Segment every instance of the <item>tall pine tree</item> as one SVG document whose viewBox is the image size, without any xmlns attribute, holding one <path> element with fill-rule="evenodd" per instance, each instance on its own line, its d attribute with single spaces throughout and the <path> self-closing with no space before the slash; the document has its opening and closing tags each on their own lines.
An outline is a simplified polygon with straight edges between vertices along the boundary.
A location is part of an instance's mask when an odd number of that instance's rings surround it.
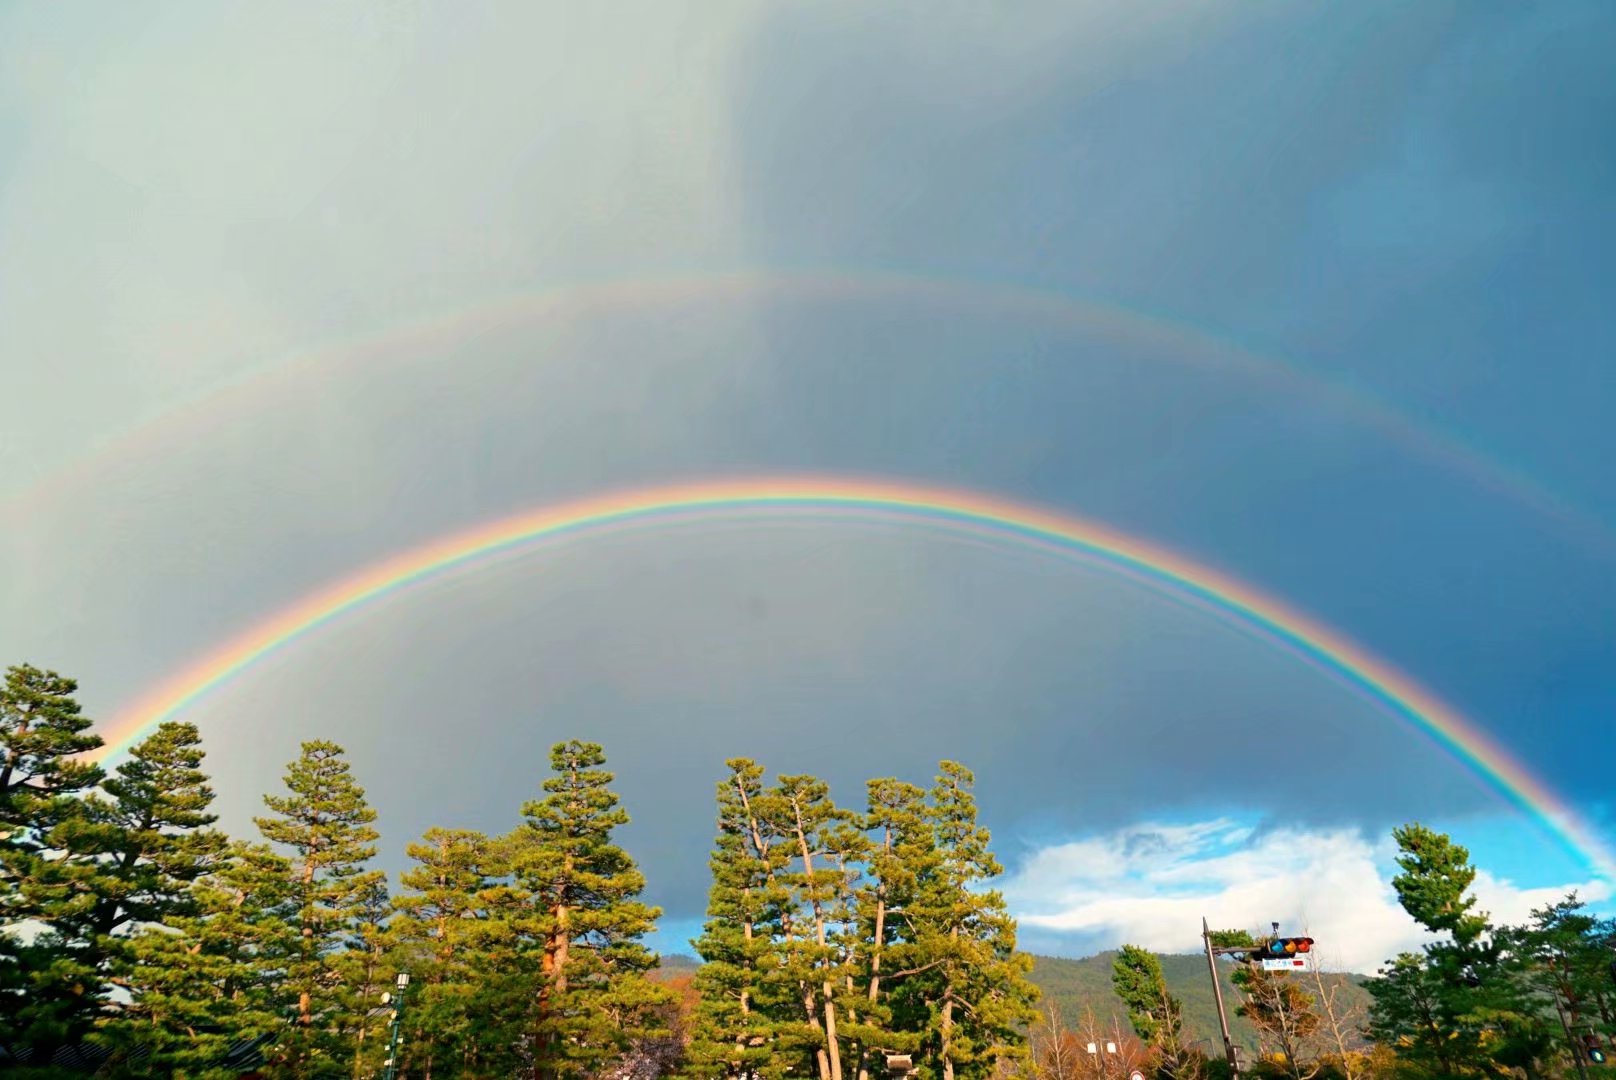
<svg viewBox="0 0 1616 1080">
<path fill-rule="evenodd" d="M 789 1062 L 779 1049 L 786 1034 L 781 1023 L 777 968 L 777 939 L 789 899 L 775 875 L 782 862 L 777 848 L 784 840 L 775 833 L 773 823 L 758 817 L 758 806 L 764 795 L 763 766 L 742 757 L 725 762 L 730 774 L 717 784 L 718 833 L 709 862 L 712 878 L 706 922 L 695 948 L 704 962 L 694 982 L 700 995 L 687 1063 L 691 1076 L 739 1078 L 757 1076 L 777 1080 Z"/>
<path fill-rule="evenodd" d="M 886 1073 L 884 1058 L 890 1054 L 912 1054 L 919 1050 L 930 1018 L 924 994 L 905 994 L 905 980 L 926 973 L 930 961 L 921 954 L 909 920 L 922 886 L 934 880 L 939 868 L 936 833 L 923 788 L 890 777 L 868 781 L 864 826 L 871 840 L 857 899 L 858 969 L 859 1003 L 856 1023 L 845 1026 L 853 1042 L 859 1080 Z"/>
<path fill-rule="evenodd" d="M 58 1047 L 76 1039 L 97 1016 L 107 996 L 99 958 L 76 933 L 78 922 L 95 907 L 97 869 L 92 851 L 82 850 L 87 841 L 84 795 L 102 779 L 101 769 L 77 757 L 102 745 L 74 697 L 76 681 L 29 665 L 9 667 L 0 690 L 0 1042 L 35 1064 L 48 1063 Z"/>
<path fill-rule="evenodd" d="M 301 756 L 289 765 L 285 777 L 288 794 L 264 798 L 273 815 L 254 819 L 264 838 L 288 852 L 297 938 L 287 955 L 262 958 L 281 970 L 286 1003 L 297 1019 L 275 1063 L 290 1076 L 346 1076 L 353 1049 L 351 1036 L 359 1027 L 354 1011 L 368 1006 L 355 1001 L 342 951 L 361 930 L 368 896 L 376 889 L 382 874 L 364 868 L 376 851 L 375 813 L 368 805 L 363 788 L 355 781 L 340 745 L 317 739 L 302 744 Z M 265 881 L 266 889 L 278 889 L 280 881 Z"/>
<path fill-rule="evenodd" d="M 478 1007 L 492 981 L 513 974 L 496 915 L 500 880 L 505 874 L 501 851 L 486 836 L 475 831 L 433 828 L 405 849 L 415 865 L 400 876 L 404 892 L 394 901 L 398 913 L 390 927 L 412 975 L 405 1060 L 406 1070 L 427 1075 L 450 1074 L 461 1068 L 474 1073 L 499 1053 L 497 1048 L 483 1045 L 486 1038 L 503 1034 L 498 1025 L 487 1023 L 488 1011 Z"/>
<path fill-rule="evenodd" d="M 1001 1061 L 1025 1057 L 1027 1031 L 1036 1016 L 1037 989 L 1028 978 L 1032 958 L 1016 951 L 1016 926 L 1000 893 L 980 887 L 1003 871 L 989 847 L 990 834 L 978 823 L 973 774 L 961 764 L 944 760 L 932 790 L 930 811 L 937 842 L 937 864 L 916 894 L 916 948 L 932 967 L 921 986 L 931 1005 L 933 1020 L 925 1042 L 943 1080 L 989 1077 Z"/>
<path fill-rule="evenodd" d="M 117 986 L 126 996 L 133 988 L 131 969 L 137 959 L 130 934 L 144 927 L 167 927 L 194 914 L 198 905 L 191 886 L 216 867 L 228 843 L 223 833 L 210 827 L 217 818 L 209 809 L 215 796 L 201 767 L 204 757 L 197 729 L 192 724 L 168 721 L 130 750 L 129 756 L 102 785 L 102 792 L 85 797 L 84 811 L 56 831 L 64 846 L 80 853 L 95 872 L 86 880 L 95 897 L 54 924 L 58 940 L 74 952 L 103 987 Z M 73 1042 L 81 1040 L 92 1030 L 88 1020 L 69 1033 Z M 124 1009 L 117 1005 L 106 1020 L 116 1026 Z"/>
<path fill-rule="evenodd" d="M 162 926 L 147 926 L 129 939 L 129 1003 L 107 1035 L 122 1055 L 124 1071 L 131 1076 L 211 1077 L 228 1049 L 243 1040 L 285 1036 L 290 1025 L 282 984 L 286 959 L 295 955 L 298 944 L 298 901 L 290 862 L 263 846 L 235 843 L 208 874 L 191 887 L 193 904 L 185 914 L 169 916 Z M 290 1047 L 282 1043 L 269 1043 L 264 1050 L 273 1059 L 285 1057 Z"/>
<path fill-rule="evenodd" d="M 545 797 L 523 805 L 524 823 L 510 838 L 509 847 L 520 906 L 513 924 L 538 967 L 530 1032 L 533 1073 L 536 1077 L 569 1080 L 590 1074 L 661 1024 L 659 1009 L 671 996 L 645 976 L 658 961 L 640 939 L 653 930 L 660 911 L 637 900 L 645 881 L 630 856 L 613 842 L 612 833 L 629 820 L 610 786 L 614 776 L 602 768 L 606 760 L 600 745 L 576 740 L 555 745 L 550 758 L 554 776 L 544 782 Z"/>
<path fill-rule="evenodd" d="M 1154 954 L 1140 947 L 1124 944 L 1113 962 L 1112 986 L 1116 995 L 1126 1006 L 1130 1023 L 1137 1035 L 1153 1048 L 1163 1080 L 1176 1080 L 1197 1074 L 1199 1064 L 1184 1051 L 1182 1023 L 1182 1003 L 1168 991 L 1159 960 Z"/>
<path fill-rule="evenodd" d="M 795 991 L 802 1008 L 801 1018 L 815 1041 L 814 1065 L 820 1080 L 844 1080 L 845 1069 L 842 1025 L 856 993 L 847 983 L 854 973 L 847 934 L 851 921 L 855 879 L 853 865 L 860 856 L 864 839 L 851 828 L 853 816 L 833 803 L 826 783 L 808 775 L 783 775 L 763 800 L 762 811 L 783 841 L 779 852 L 790 861 L 776 877 L 784 889 L 791 920 L 783 922 L 778 977 Z"/>
</svg>

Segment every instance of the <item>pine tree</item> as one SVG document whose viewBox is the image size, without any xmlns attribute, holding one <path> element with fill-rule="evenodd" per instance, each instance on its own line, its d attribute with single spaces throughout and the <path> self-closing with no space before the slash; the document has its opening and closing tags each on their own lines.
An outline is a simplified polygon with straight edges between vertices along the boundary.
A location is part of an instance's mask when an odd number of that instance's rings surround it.
<svg viewBox="0 0 1616 1080">
<path fill-rule="evenodd" d="M 1458 1076 L 1464 1062 L 1473 1056 L 1472 1048 L 1459 1042 L 1458 1033 L 1450 1025 L 1446 986 L 1439 973 L 1427 964 L 1423 955 L 1405 952 L 1390 960 L 1366 986 L 1373 998 L 1367 1032 L 1378 1044 L 1397 1047 L 1398 1057 L 1412 1065 L 1425 1067 L 1433 1076 Z"/>
<path fill-rule="evenodd" d="M 162 926 L 148 926 L 130 938 L 129 1004 L 108 1038 L 125 1053 L 124 1070 L 130 1076 L 212 1077 L 219 1059 L 239 1040 L 285 1034 L 290 1019 L 281 987 L 284 959 L 295 954 L 298 943 L 298 904 L 291 864 L 264 846 L 236 843 L 191 890 L 194 905 L 183 915 L 171 915 Z M 284 1057 L 285 1047 L 270 1045 L 265 1051 L 272 1057 Z"/>
<path fill-rule="evenodd" d="M 75 758 L 102 745 L 75 699 L 76 681 L 25 664 L 8 668 L 0 694 L 0 1042 L 38 1063 L 49 1062 L 57 1047 L 76 1038 L 102 1009 L 107 988 L 100 981 L 99 959 L 60 927 L 80 916 L 95 903 L 93 857 L 75 846 L 85 841 L 83 795 L 103 778 L 99 767 Z M 20 923 L 36 926 L 32 935 L 16 934 Z"/>
<path fill-rule="evenodd" d="M 537 959 L 539 974 L 531 1029 L 534 1072 L 538 1077 L 573 1079 L 590 1073 L 658 1026 L 658 1011 L 671 997 L 647 977 L 657 958 L 639 940 L 653 930 L 660 911 L 637 900 L 645 881 L 629 856 L 612 842 L 612 832 L 629 820 L 609 786 L 614 776 L 600 767 L 606 760 L 599 744 L 574 741 L 555 745 L 550 758 L 554 776 L 542 784 L 547 796 L 523 805 L 524 823 L 511 838 L 512 867 L 522 906 L 515 927 Z"/>
<path fill-rule="evenodd" d="M 26 664 L 9 667 L 0 694 L 0 829 L 8 843 L 26 844 L 29 833 L 39 827 L 38 815 L 52 800 L 92 789 L 102 778 L 100 767 L 75 758 L 103 745 L 100 736 L 88 733 L 93 721 L 81 715 L 81 708 L 73 697 L 78 688 L 76 681 Z"/>
<path fill-rule="evenodd" d="M 1030 982 L 1031 958 L 1016 951 L 1016 927 L 999 892 L 980 888 L 1003 871 L 990 849 L 989 831 L 978 824 L 972 773 L 960 764 L 944 760 L 932 791 L 930 812 L 936 836 L 938 865 L 918 891 L 913 908 L 917 950 L 922 960 L 935 965 L 929 978 L 934 1021 L 927 1040 L 943 1080 L 988 1077 L 1002 1060 L 1025 1057 L 1027 1031 L 1036 1016 L 1037 988 Z"/>
<path fill-rule="evenodd" d="M 1467 850 L 1446 836 L 1414 823 L 1394 830 L 1401 872 L 1392 883 L 1405 910 L 1426 929 L 1443 936 L 1426 947 L 1422 957 L 1404 953 L 1367 986 L 1374 997 L 1370 1027 L 1378 1038 L 1405 1042 L 1408 1056 L 1448 1075 L 1506 1067 L 1529 1067 L 1550 1043 L 1547 1028 L 1520 974 L 1521 961 L 1510 953 L 1508 935 L 1494 934 L 1486 916 L 1474 910 L 1476 900 L 1468 893 L 1475 876 Z"/>
<path fill-rule="evenodd" d="M 1585 1033 L 1594 1032 L 1608 1038 L 1616 1035 L 1616 995 L 1613 991 L 1613 948 L 1616 944 L 1616 921 L 1599 919 L 1587 912 L 1586 905 L 1573 892 L 1560 901 L 1531 911 L 1529 924 L 1507 932 L 1513 953 L 1520 964 L 1520 976 L 1527 991 L 1549 1000 L 1556 1017 L 1556 1034 L 1564 1039 L 1564 1051 L 1573 1058 L 1579 1052 L 1576 1045 Z"/>
<path fill-rule="evenodd" d="M 1197 1075 L 1200 1063 L 1184 1048 L 1182 1025 L 1182 1005 L 1179 999 L 1168 992 L 1159 961 L 1154 954 L 1138 946 L 1124 944 L 1113 962 L 1113 990 L 1127 1008 L 1130 1023 L 1137 1035 L 1154 1048 L 1164 1080 L 1172 1080 Z"/>
<path fill-rule="evenodd" d="M 377 1037 L 388 1025 L 381 1017 L 380 997 L 394 985 L 399 959 L 395 948 L 397 940 L 390 921 L 394 911 L 384 875 L 375 874 L 362 886 L 356 899 L 356 917 L 352 934 L 338 958 L 338 1009 L 349 1025 L 344 1041 L 352 1056 L 350 1071 L 354 1080 L 375 1071 L 380 1062 L 385 1059 L 386 1039 Z"/>
<path fill-rule="evenodd" d="M 301 756 L 289 765 L 285 777 L 288 796 L 266 796 L 265 803 L 275 816 L 254 819 L 265 839 L 289 851 L 298 941 L 285 957 L 265 957 L 282 968 L 282 985 L 298 1020 L 276 1064 L 292 1076 L 345 1076 L 352 1048 L 345 1034 L 357 1029 L 351 987 L 344 978 L 342 951 L 359 930 L 367 897 L 382 876 L 363 867 L 375 854 L 374 811 L 367 805 L 364 790 L 353 778 L 340 746 L 320 739 L 303 743 Z M 266 888 L 279 888 L 279 882 L 264 882 Z"/>
<path fill-rule="evenodd" d="M 142 927 L 171 924 L 195 911 L 191 885 L 213 868 L 228 842 L 223 834 L 208 827 L 217 819 L 209 810 L 214 795 L 200 767 L 204 756 L 196 728 L 189 723 L 167 722 L 130 750 L 129 757 L 102 785 L 102 793 L 85 796 L 78 812 L 53 829 L 51 844 L 75 855 L 82 894 L 48 923 L 50 947 L 72 958 L 84 981 L 97 987 L 94 997 L 104 998 L 114 985 L 128 992 L 132 959 L 130 933 Z M 62 1033 L 63 1041 L 78 1043 L 88 1036 L 99 1017 L 85 1009 Z M 118 1023 L 121 1009 L 110 1005 L 103 1008 L 102 1023 Z"/>
<path fill-rule="evenodd" d="M 977 819 L 969 771 L 947 762 L 930 801 L 923 790 L 892 778 L 869 782 L 867 812 L 855 815 L 836 806 L 822 780 L 791 774 L 765 789 L 761 765 L 735 758 L 718 790 L 719 831 L 711 861 L 714 877 L 706 927 L 697 948 L 707 962 L 697 980 L 703 994 L 688 1066 L 693 1076 L 812 1075 L 829 1080 L 883 1073 L 888 1053 L 918 1054 L 919 1074 L 984 1076 L 1023 1053 L 1036 992 L 1026 977 L 1031 960 L 1015 952 L 1014 926 L 999 895 L 980 887 L 1000 871 Z"/>
<path fill-rule="evenodd" d="M 889 1054 L 912 1054 L 919 1050 L 930 1017 L 922 994 L 904 995 L 904 980 L 926 971 L 928 961 L 918 953 L 908 921 L 923 883 L 933 880 L 940 864 L 936 833 L 922 788 L 890 777 L 868 781 L 864 827 L 872 836 L 862 884 L 857 896 L 858 928 L 863 959 L 858 972 L 861 989 L 859 1023 L 846 1025 L 848 1034 L 855 1041 L 859 1080 L 884 1072 L 884 1057 Z"/>
<path fill-rule="evenodd" d="M 1467 894 L 1477 873 L 1469 862 L 1469 852 L 1446 837 L 1415 822 L 1393 830 L 1393 837 L 1401 851 L 1396 860 L 1401 870 L 1392 883 L 1402 906 L 1415 921 L 1434 933 L 1447 932 L 1457 946 L 1470 946 L 1488 927 L 1486 915 L 1474 912 L 1475 898 Z"/>
<path fill-rule="evenodd" d="M 412 972 L 405 1068 L 427 1074 L 452 1073 L 457 1065 L 474 1068 L 489 1055 L 481 1044 L 488 1027 L 476 1007 L 480 986 L 495 977 L 498 967 L 509 967 L 499 948 L 499 923 L 495 918 L 496 886 L 505 871 L 497 846 L 480 832 L 433 828 L 405 850 L 416 865 L 401 876 L 404 892 L 394 901 L 398 913 L 391 927 L 400 954 Z"/>
<path fill-rule="evenodd" d="M 699 998 L 687 1063 L 692 1076 L 739 1078 L 757 1076 L 777 1080 L 788 1063 L 779 1047 L 788 1034 L 781 1024 L 781 999 L 773 973 L 777 966 L 781 918 L 787 918 L 787 896 L 774 871 L 783 862 L 777 848 L 783 841 L 756 810 L 764 796 L 763 767 L 745 758 L 728 759 L 729 775 L 717 784 L 718 834 L 709 861 L 712 877 L 706 924 L 695 946 L 704 963 L 694 979 Z"/>
<path fill-rule="evenodd" d="M 849 864 L 857 859 L 863 838 L 850 827 L 852 816 L 835 805 L 824 782 L 807 775 L 784 775 L 764 797 L 759 812 L 772 822 L 772 831 L 781 837 L 779 854 L 791 863 L 774 875 L 783 892 L 789 921 L 783 921 L 778 980 L 794 989 L 802 1008 L 801 1017 L 817 1046 L 813 1058 L 820 1080 L 844 1080 L 843 1035 L 838 1025 L 851 1006 L 853 995 L 847 984 L 854 971 L 846 931 L 852 920 L 854 873 Z"/>
</svg>

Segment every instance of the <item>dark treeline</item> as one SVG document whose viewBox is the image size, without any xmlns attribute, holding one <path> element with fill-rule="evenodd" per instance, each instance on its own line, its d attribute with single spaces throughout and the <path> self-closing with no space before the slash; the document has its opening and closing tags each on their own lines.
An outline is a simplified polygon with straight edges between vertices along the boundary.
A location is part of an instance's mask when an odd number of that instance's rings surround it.
<svg viewBox="0 0 1616 1080">
<path fill-rule="evenodd" d="M 644 940 L 662 913 L 641 901 L 645 878 L 613 836 L 628 820 L 599 745 L 573 740 L 552 748 L 548 772 L 502 834 L 434 827 L 405 849 L 411 863 L 394 884 L 373 867 L 379 836 L 363 787 L 334 742 L 307 741 L 256 819 L 256 839 L 230 838 L 217 829 L 198 731 L 189 723 L 165 722 L 108 773 L 83 757 L 101 745 L 76 702 L 73 680 L 21 665 L 0 686 L 0 1068 L 15 1076 L 189 1077 L 378 1077 L 388 1065 L 396 975 L 410 973 L 394 1065 L 398 1076 L 567 1080 L 871 1080 L 902 1055 L 923 1080 L 1076 1080 L 1102 1061 L 1038 997 L 1003 898 L 987 884 L 1002 872 L 978 819 L 971 772 L 945 760 L 928 787 L 888 778 L 869 781 L 861 806 L 837 806 L 824 782 L 733 758 L 718 780 L 708 919 L 695 945 L 702 962 L 693 976 L 664 973 Z M 1407 911 L 1440 938 L 1421 953 L 1400 955 L 1370 987 L 1374 1007 L 1363 1017 L 1335 1008 L 1326 986 L 1244 971 L 1234 1004 L 1262 1036 L 1257 1074 L 1290 1077 L 1565 1076 L 1590 1064 L 1583 1040 L 1612 1032 L 1612 925 L 1588 915 L 1574 897 L 1538 912 L 1527 927 L 1496 927 L 1474 909 L 1468 853 L 1440 835 L 1414 825 L 1398 831 L 1402 871 L 1394 883 Z M 1175 1080 L 1224 1074 L 1218 1056 L 1184 1038 L 1181 1008 L 1150 953 L 1128 947 L 1117 957 L 1114 984 L 1133 1029 L 1107 1038 L 1147 1075 Z"/>
</svg>

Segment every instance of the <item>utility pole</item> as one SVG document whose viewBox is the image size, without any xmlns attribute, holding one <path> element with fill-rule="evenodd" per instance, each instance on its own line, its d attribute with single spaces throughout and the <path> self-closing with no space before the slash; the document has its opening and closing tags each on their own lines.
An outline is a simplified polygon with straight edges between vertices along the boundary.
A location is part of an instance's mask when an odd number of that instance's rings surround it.
<svg viewBox="0 0 1616 1080">
<path fill-rule="evenodd" d="M 1215 962 L 1215 953 L 1219 951 L 1211 943 L 1209 925 L 1203 916 L 1203 937 L 1210 976 L 1212 981 L 1225 1055 L 1233 1077 L 1241 1076 L 1239 1056 L 1231 1039 L 1219 977 Z"/>
<path fill-rule="evenodd" d="M 1575 1067 L 1581 1080 L 1589 1080 L 1589 1074 L 1585 1056 L 1585 1050 L 1567 1018 L 1566 1011 L 1562 1004 L 1560 995 L 1557 988 L 1551 991 L 1559 1020 L 1569 1043 Z"/>
<path fill-rule="evenodd" d="M 388 1051 L 383 1074 L 384 1080 L 396 1080 L 398 1053 L 406 994 L 410 979 L 408 972 L 399 972 L 396 978 L 396 993 L 392 999 L 393 1009 Z"/>
</svg>

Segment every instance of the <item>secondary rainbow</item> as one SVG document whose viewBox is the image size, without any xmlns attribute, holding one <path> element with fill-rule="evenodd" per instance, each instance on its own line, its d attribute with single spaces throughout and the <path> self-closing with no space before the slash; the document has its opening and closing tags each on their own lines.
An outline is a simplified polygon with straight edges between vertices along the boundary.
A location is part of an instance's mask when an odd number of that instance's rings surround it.
<svg viewBox="0 0 1616 1080">
<path fill-rule="evenodd" d="M 1245 583 L 1167 549 L 1080 517 L 980 493 L 899 482 L 809 476 L 684 483 L 636 489 L 546 506 L 471 527 L 380 560 L 277 611 L 168 678 L 115 717 L 98 760 L 117 755 L 160 722 L 173 717 L 273 653 L 370 604 L 470 564 L 520 552 L 545 541 L 661 524 L 694 517 L 803 514 L 900 520 L 943 527 L 1033 546 L 1088 562 L 1207 611 L 1297 655 L 1334 676 L 1443 747 L 1507 801 L 1543 825 L 1567 850 L 1605 877 L 1616 877 L 1616 859 L 1588 825 L 1478 726 L 1397 669 L 1339 633 Z"/>
<path fill-rule="evenodd" d="M 310 383 L 349 370 L 384 369 L 417 356 L 463 361 L 472 342 L 569 322 L 695 308 L 712 303 L 749 303 L 779 299 L 801 302 L 867 303 L 918 302 L 1095 334 L 1161 364 L 1210 371 L 1319 407 L 1389 439 L 1426 461 L 1462 475 L 1483 490 L 1515 500 L 1602 555 L 1616 554 L 1616 530 L 1513 464 L 1493 458 L 1454 434 L 1364 391 L 1290 359 L 1253 349 L 1221 331 L 1103 297 L 1071 294 L 1010 282 L 966 280 L 868 268 L 802 270 L 756 268 L 738 271 L 564 283 L 489 298 L 362 335 L 340 338 L 267 359 L 102 439 L 97 446 L 23 489 L 0 495 L 0 519 L 24 520 L 46 501 L 66 500 L 105 469 L 192 444 L 208 427 L 227 428 L 243 418 L 297 401 L 319 390 Z"/>
</svg>

